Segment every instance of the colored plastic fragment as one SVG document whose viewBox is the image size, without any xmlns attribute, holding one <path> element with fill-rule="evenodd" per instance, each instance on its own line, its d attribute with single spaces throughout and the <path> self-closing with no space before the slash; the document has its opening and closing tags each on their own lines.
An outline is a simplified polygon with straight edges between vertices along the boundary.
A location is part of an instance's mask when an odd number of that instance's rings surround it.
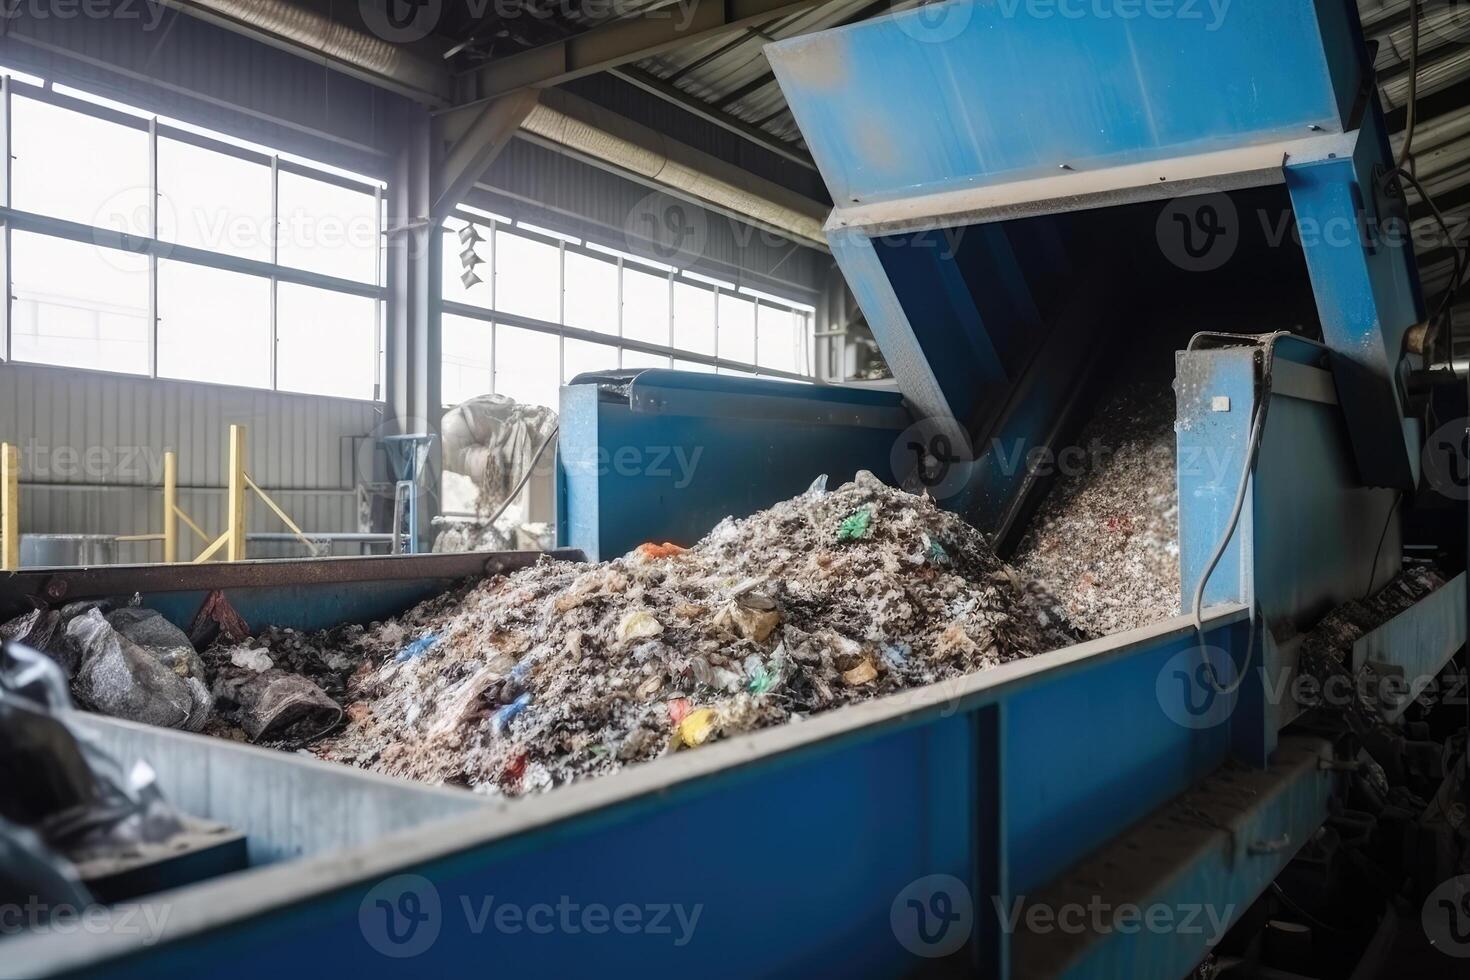
<svg viewBox="0 0 1470 980">
<path fill-rule="evenodd" d="M 394 658 L 394 663 L 405 663 L 418 657 L 430 650 L 439 641 L 439 636 L 435 634 L 429 634 L 414 641 L 403 648 Z"/>
<path fill-rule="evenodd" d="M 838 543 L 850 543 L 867 537 L 871 529 L 874 513 L 871 505 L 864 505 L 843 520 L 837 534 Z"/>
<path fill-rule="evenodd" d="M 689 699 L 680 697 L 671 699 L 666 703 L 672 725 L 679 726 L 692 709 Z"/>
<path fill-rule="evenodd" d="M 495 735 L 502 735 L 512 720 L 522 712 L 531 702 L 532 696 L 528 691 L 517 696 L 514 701 L 499 708 L 492 719 L 492 729 Z"/>
<path fill-rule="evenodd" d="M 717 713 L 711 708 L 702 708 L 690 712 L 679 724 L 679 732 L 682 743 L 689 747 L 696 747 L 704 743 L 713 733 L 718 723 Z"/>
<path fill-rule="evenodd" d="M 650 542 L 639 545 L 636 550 L 638 554 L 647 559 L 658 559 L 674 557 L 684 553 L 689 549 L 667 541 L 661 544 Z"/>
<path fill-rule="evenodd" d="M 637 639 L 645 639 L 660 635 L 663 631 L 663 625 L 647 609 L 635 609 L 625 614 L 621 619 L 617 628 L 618 639 L 625 644 Z"/>
<path fill-rule="evenodd" d="M 948 564 L 950 560 L 949 555 L 941 544 L 924 533 L 921 538 L 925 548 L 924 554 L 927 561 L 933 564 Z"/>
</svg>

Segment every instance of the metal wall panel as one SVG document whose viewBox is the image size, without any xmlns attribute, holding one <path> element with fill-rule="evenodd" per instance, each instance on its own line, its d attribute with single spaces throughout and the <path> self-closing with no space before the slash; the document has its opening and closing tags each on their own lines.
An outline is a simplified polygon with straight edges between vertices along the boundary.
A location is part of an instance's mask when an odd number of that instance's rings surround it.
<svg viewBox="0 0 1470 980">
<path fill-rule="evenodd" d="M 0 364 L 0 439 L 18 444 L 22 458 L 22 533 L 142 534 L 162 531 L 162 455 L 168 449 L 179 455 L 180 506 L 209 534 L 224 530 L 226 433 L 230 424 L 247 425 L 248 472 L 307 532 L 357 531 L 356 483 L 373 479 L 371 454 L 360 463 L 358 449 L 379 423 L 382 407 L 373 403 L 144 378 L 133 378 L 30 365 Z M 250 505 L 250 531 L 286 531 L 286 527 L 256 499 Z M 119 546 L 120 561 L 160 560 L 160 544 L 126 543 Z M 257 543 L 250 552 L 257 557 L 302 552 L 299 547 Z M 181 551 L 200 550 L 198 539 L 181 526 Z"/>
</svg>

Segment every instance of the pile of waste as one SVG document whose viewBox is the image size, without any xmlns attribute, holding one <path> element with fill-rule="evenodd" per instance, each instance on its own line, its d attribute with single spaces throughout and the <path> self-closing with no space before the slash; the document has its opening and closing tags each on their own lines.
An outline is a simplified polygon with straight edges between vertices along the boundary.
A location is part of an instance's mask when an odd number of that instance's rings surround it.
<svg viewBox="0 0 1470 980">
<path fill-rule="evenodd" d="M 865 473 L 830 492 L 823 477 L 804 494 L 744 519 L 725 519 L 694 547 L 651 543 L 600 565 L 544 560 L 510 575 L 466 583 L 387 622 L 310 633 L 271 627 L 251 635 L 220 593 L 211 594 L 187 632 L 134 603 L 89 602 L 28 613 L 0 628 L 4 635 L 40 649 L 62 666 L 81 705 L 109 715 L 287 749 L 306 748 L 323 758 L 400 776 L 516 796 L 611 772 L 622 766 L 912 687 L 934 683 L 1075 643 L 1079 638 L 1052 596 L 997 558 L 981 534 L 925 497 L 906 494 Z"/>
<path fill-rule="evenodd" d="M 1425 565 L 1414 565 L 1404 569 L 1385 586 L 1368 598 L 1350 601 L 1336 608 L 1326 616 L 1301 640 L 1301 661 L 1303 668 L 1318 676 L 1325 676 L 1349 660 L 1354 644 L 1365 635 L 1411 607 L 1445 584 L 1445 579 L 1436 568 Z"/>
<path fill-rule="evenodd" d="M 57 664 L 75 702 L 94 712 L 148 724 L 292 749 L 338 726 L 343 713 L 337 700 L 345 696 L 348 676 L 361 665 L 361 658 L 349 653 L 351 637 L 363 632 L 358 626 L 309 637 L 290 630 L 266 629 L 253 638 L 219 593 L 212 593 L 187 634 L 155 611 L 136 603 L 99 599 L 71 603 L 56 609 L 36 608 L 0 626 L 0 639 L 13 640 L 44 654 Z"/>
<path fill-rule="evenodd" d="M 1057 481 L 1039 509 L 1013 560 L 1017 568 L 1056 595 L 1074 626 L 1095 637 L 1140 627 L 1180 613 L 1175 400 L 1168 385 L 1139 383 L 1126 386 L 1106 401 L 1077 439 L 1077 452 L 1056 454 Z"/>
<path fill-rule="evenodd" d="M 726 519 L 693 548 L 653 543 L 601 565 L 544 561 L 506 577 L 496 577 L 421 604 L 400 618 L 343 638 L 365 665 L 348 682 L 345 729 L 312 747 L 318 756 L 390 774 L 516 796 L 615 771 L 622 766 L 918 685 L 930 684 L 1073 643 L 1077 638 L 1046 594 L 998 560 L 979 533 L 929 500 L 892 489 L 867 473 L 830 493 L 822 480 L 805 494 L 744 519 Z"/>
</svg>

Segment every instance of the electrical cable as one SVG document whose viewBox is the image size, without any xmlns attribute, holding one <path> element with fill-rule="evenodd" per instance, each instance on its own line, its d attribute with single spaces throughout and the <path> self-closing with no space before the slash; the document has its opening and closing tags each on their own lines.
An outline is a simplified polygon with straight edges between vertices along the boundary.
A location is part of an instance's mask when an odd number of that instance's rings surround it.
<svg viewBox="0 0 1470 980">
<path fill-rule="evenodd" d="M 1396 492 L 1394 500 L 1388 512 L 1374 555 L 1367 588 L 1362 598 L 1366 600 L 1370 597 L 1373 591 L 1373 585 L 1376 578 L 1376 571 L 1383 546 L 1388 532 L 1392 524 L 1392 520 L 1403 498 L 1403 490 Z"/>
<path fill-rule="evenodd" d="M 533 474 L 537 464 L 547 448 L 555 439 L 559 432 L 559 423 L 551 431 L 536 450 L 527 468 L 505 499 L 488 519 L 487 523 L 493 525 L 519 495 Z"/>
<path fill-rule="evenodd" d="M 1397 169 L 1403 169 L 1412 165 L 1412 144 L 1417 123 L 1417 104 L 1418 88 L 1417 83 L 1420 41 L 1420 28 L 1421 0 L 1410 0 L 1410 17 L 1411 39 L 1409 65 L 1409 83 L 1406 104 L 1406 118 L 1405 139 L 1396 164 Z"/>
<path fill-rule="evenodd" d="M 1198 639 L 1201 659 L 1206 668 L 1206 677 L 1216 694 L 1228 696 L 1239 690 L 1248 674 L 1255 655 L 1253 629 L 1248 630 L 1248 644 L 1244 662 L 1234 682 L 1223 687 L 1205 646 L 1202 614 L 1204 594 L 1207 584 L 1229 545 L 1242 514 L 1251 476 L 1259 449 L 1270 399 L 1271 375 L 1275 342 L 1281 336 L 1290 334 L 1275 333 L 1262 337 L 1249 338 L 1261 345 L 1262 373 L 1257 403 L 1253 414 L 1246 454 L 1230 517 L 1224 531 L 1198 581 L 1193 598 L 1193 617 Z M 1195 350 L 1195 339 L 1191 341 L 1188 349 Z"/>
</svg>

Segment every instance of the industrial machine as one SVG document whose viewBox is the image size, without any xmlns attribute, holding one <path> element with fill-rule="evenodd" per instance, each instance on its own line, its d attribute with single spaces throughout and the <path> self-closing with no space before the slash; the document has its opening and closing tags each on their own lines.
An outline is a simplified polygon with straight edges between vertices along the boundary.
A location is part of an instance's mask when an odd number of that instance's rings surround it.
<svg viewBox="0 0 1470 980">
<path fill-rule="evenodd" d="M 1386 232 L 1404 215 L 1355 9 L 1344 0 L 1236 0 L 1223 18 L 1032 16 L 1024 5 L 956 0 L 774 45 L 769 56 L 837 206 L 827 226 L 833 250 L 896 374 L 902 395 L 654 371 L 582 378 L 562 390 L 558 493 L 562 545 L 607 559 L 645 540 L 690 539 L 718 520 L 800 492 L 818 472 L 844 480 L 860 469 L 931 491 L 1007 548 L 1022 533 L 1046 484 L 1003 462 L 1011 447 L 1064 445 L 1088 415 L 1119 351 L 1175 378 L 1183 616 L 901 696 L 832 712 L 508 805 L 241 746 L 87 716 L 75 721 L 118 755 L 146 756 L 175 804 L 246 833 L 253 869 L 156 897 L 171 913 L 154 934 L 20 935 L 0 945 L 7 970 L 116 976 L 223 975 L 485 968 L 511 975 L 696 971 L 702 976 L 896 974 L 933 968 L 989 977 L 1179 977 L 1189 974 L 1303 851 L 1321 847 L 1352 774 L 1372 764 L 1349 735 L 1304 720 L 1292 690 L 1303 633 L 1336 606 L 1370 592 L 1399 572 L 1404 512 L 1420 480 L 1422 432 L 1407 382 L 1425 364 L 1405 352 L 1405 335 L 1425 318 L 1409 245 Z M 27 573 L 7 582 L 0 600 L 136 592 L 177 621 L 219 587 L 248 621 L 309 627 L 394 614 L 486 556 L 440 556 L 200 569 Z M 1401 672 L 1416 694 L 1466 643 L 1464 574 L 1362 640 L 1361 662 Z M 1218 928 L 1031 928 L 1029 912 L 1078 908 L 1190 910 Z M 638 909 L 640 929 L 580 919 L 549 934 L 495 921 L 495 907 Z M 673 913 L 697 909 L 697 927 L 681 933 Z"/>
</svg>

